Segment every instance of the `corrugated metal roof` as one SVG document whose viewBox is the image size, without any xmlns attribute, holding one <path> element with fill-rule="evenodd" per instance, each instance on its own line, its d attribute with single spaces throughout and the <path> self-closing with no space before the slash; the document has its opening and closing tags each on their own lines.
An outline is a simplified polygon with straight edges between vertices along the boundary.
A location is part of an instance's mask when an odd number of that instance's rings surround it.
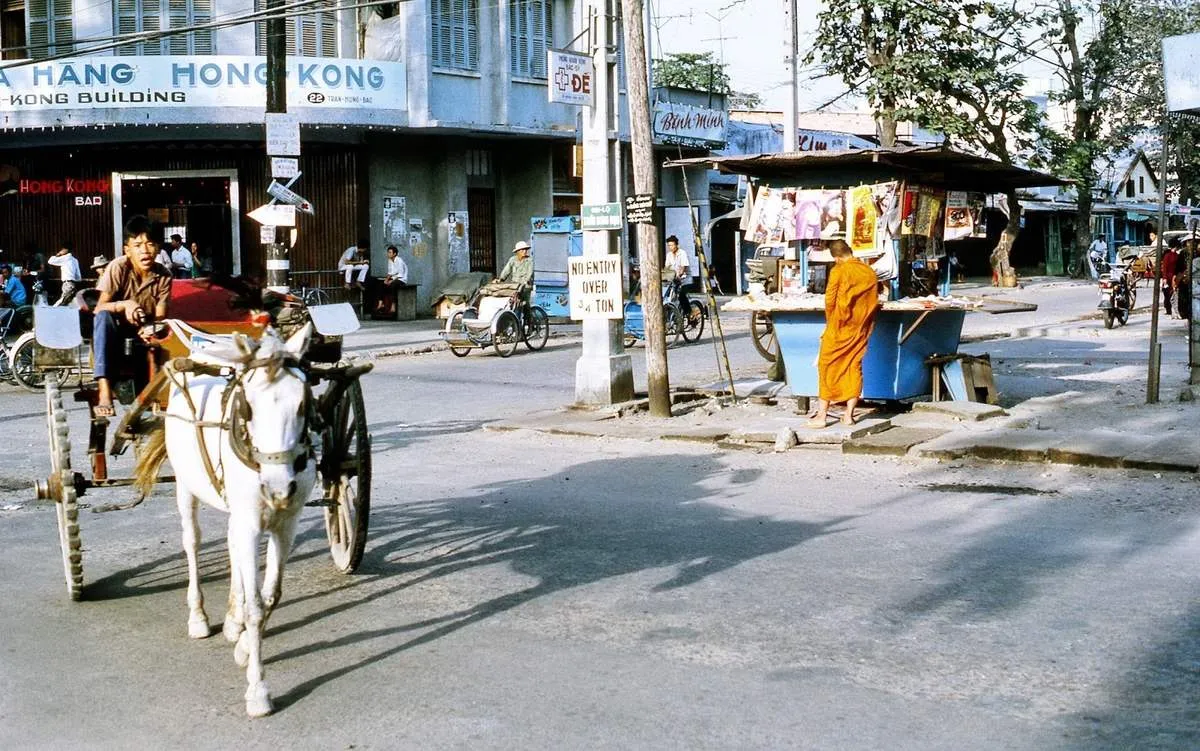
<svg viewBox="0 0 1200 751">
<path fill-rule="evenodd" d="M 1002 192 L 1012 189 L 1051 185 L 1068 185 L 1068 181 L 1046 174 L 942 147 L 897 147 L 873 149 L 811 152 L 797 152 L 719 157 L 702 157 L 668 161 L 666 167 L 707 167 L 726 173 L 743 174 L 762 179 L 769 184 L 807 188 L 849 186 L 874 181 L 901 179 L 917 184 L 946 189 L 986 192 Z"/>
</svg>

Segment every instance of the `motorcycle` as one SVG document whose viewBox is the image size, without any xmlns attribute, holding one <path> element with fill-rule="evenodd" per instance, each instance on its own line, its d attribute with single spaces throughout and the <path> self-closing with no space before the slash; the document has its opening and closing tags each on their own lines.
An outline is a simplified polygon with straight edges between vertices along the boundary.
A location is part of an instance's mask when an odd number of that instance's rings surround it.
<svg viewBox="0 0 1200 751">
<path fill-rule="evenodd" d="M 1097 306 L 1104 314 L 1104 321 L 1106 329 L 1112 329 L 1115 322 L 1123 326 L 1127 324 L 1130 313 L 1136 305 L 1136 290 L 1130 282 L 1127 272 L 1128 264 L 1116 263 L 1105 264 L 1106 268 L 1099 278 L 1099 302 Z"/>
</svg>

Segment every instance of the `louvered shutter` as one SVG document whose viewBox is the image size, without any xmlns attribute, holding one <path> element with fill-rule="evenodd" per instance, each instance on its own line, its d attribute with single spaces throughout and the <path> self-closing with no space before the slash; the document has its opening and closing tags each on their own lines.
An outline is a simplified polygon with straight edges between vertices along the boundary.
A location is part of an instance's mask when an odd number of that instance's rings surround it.
<svg viewBox="0 0 1200 751">
<path fill-rule="evenodd" d="M 140 11 L 136 17 L 139 22 L 138 32 L 149 33 L 163 31 L 163 13 L 160 3 L 167 3 L 171 0 L 140 0 Z M 168 43 L 168 39 L 160 42 L 152 41 L 145 42 L 139 45 L 139 53 L 145 55 L 159 55 L 164 53 L 164 48 Z"/>
<path fill-rule="evenodd" d="M 257 21 L 255 24 L 255 47 L 256 55 L 262 56 L 266 54 L 266 21 Z M 254 12 L 262 12 L 265 8 L 265 0 L 254 0 Z"/>
<path fill-rule="evenodd" d="M 433 65 L 439 67 L 446 67 L 449 42 L 448 11 L 448 0 L 431 0 L 431 54 Z"/>
<path fill-rule="evenodd" d="M 464 24 L 466 28 L 466 41 L 465 68 L 471 70 L 478 70 L 478 29 L 477 25 L 478 11 L 478 0 L 466 0 Z"/>
<path fill-rule="evenodd" d="M 547 78 L 547 57 L 546 52 L 552 28 L 551 21 L 551 0 L 531 0 L 529 9 L 532 24 L 529 47 L 529 75 L 536 78 Z"/>
<path fill-rule="evenodd" d="M 466 68 L 466 63 L 465 49 L 466 45 L 465 11 L 467 0 L 451 0 L 450 27 L 451 25 L 449 66 L 456 68 Z"/>
<path fill-rule="evenodd" d="M 522 55 L 520 54 L 521 40 L 523 36 L 521 29 L 523 24 L 523 5 L 515 0 L 509 6 L 510 65 L 510 72 L 515 75 L 522 75 Z"/>
<path fill-rule="evenodd" d="M 168 28 L 172 30 L 189 28 L 189 0 L 164 0 L 167 5 L 167 18 Z M 181 35 L 168 36 L 163 42 L 164 52 L 174 55 L 188 55 L 188 35 Z"/>
<path fill-rule="evenodd" d="M 28 27 L 27 32 L 28 56 L 32 58 L 41 58 L 51 54 L 49 45 L 52 41 L 52 33 L 49 18 L 49 0 L 27 0 Z"/>
<path fill-rule="evenodd" d="M 316 16 L 320 24 L 320 48 L 317 55 L 325 57 L 337 57 L 338 46 L 337 41 L 338 24 L 337 11 L 332 9 L 336 3 L 330 2 L 328 6 L 330 10 L 323 11 Z"/>
</svg>

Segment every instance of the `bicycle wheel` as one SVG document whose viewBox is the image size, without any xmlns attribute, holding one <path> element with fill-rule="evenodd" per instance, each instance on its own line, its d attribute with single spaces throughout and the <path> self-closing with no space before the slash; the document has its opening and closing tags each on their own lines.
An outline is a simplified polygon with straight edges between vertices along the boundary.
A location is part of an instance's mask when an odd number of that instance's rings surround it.
<svg viewBox="0 0 1200 751">
<path fill-rule="evenodd" d="M 302 298 L 306 306 L 313 306 L 329 304 L 329 297 L 325 290 L 318 288 L 310 288 L 305 291 Z"/>
<path fill-rule="evenodd" d="M 465 336 L 465 326 L 463 322 L 466 311 L 457 311 L 452 315 L 447 324 L 446 329 L 447 333 L 463 333 Z M 457 357 L 466 357 L 469 353 L 472 347 L 462 346 L 458 346 L 451 344 L 449 348 L 452 354 Z M 472 319 L 476 316 L 471 315 Z"/>
<path fill-rule="evenodd" d="M 685 340 L 689 342 L 695 342 L 702 336 L 705 326 L 706 312 L 704 307 L 698 300 L 689 300 L 688 310 L 687 315 L 682 322 L 682 335 Z"/>
<path fill-rule="evenodd" d="M 68 372 L 64 369 L 39 370 L 35 364 L 34 355 L 35 340 L 32 334 L 25 334 L 16 344 L 11 353 L 11 372 L 14 379 L 17 383 L 27 390 L 35 392 L 41 392 L 45 383 L 50 381 L 57 385 L 61 385 L 66 379 Z"/>
<path fill-rule="evenodd" d="M 506 358 L 512 355 L 522 338 L 521 327 L 516 315 L 512 311 L 504 310 L 498 314 L 492 332 L 494 349 L 501 357 Z"/>
<path fill-rule="evenodd" d="M 674 303 L 664 303 L 663 309 L 665 340 L 668 347 L 677 343 L 682 334 L 682 318 L 678 308 Z"/>
<path fill-rule="evenodd" d="M 531 306 L 525 321 L 524 342 L 531 351 L 541 350 L 547 343 L 549 332 L 549 325 L 548 316 L 542 307 Z"/>
</svg>

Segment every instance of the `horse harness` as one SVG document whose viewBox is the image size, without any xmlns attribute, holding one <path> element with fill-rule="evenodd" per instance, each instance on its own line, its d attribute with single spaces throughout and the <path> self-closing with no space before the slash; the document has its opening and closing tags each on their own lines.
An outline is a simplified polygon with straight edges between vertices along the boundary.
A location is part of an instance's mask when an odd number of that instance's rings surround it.
<svg viewBox="0 0 1200 751">
<path fill-rule="evenodd" d="M 228 431 L 232 452 L 245 465 L 257 473 L 264 465 L 281 465 L 292 464 L 295 472 L 302 472 L 316 455 L 311 438 L 311 429 L 319 430 L 321 422 L 310 384 L 305 380 L 304 387 L 305 393 L 301 417 L 301 439 L 291 450 L 280 452 L 261 452 L 252 445 L 249 434 L 248 423 L 252 418 L 252 409 L 245 397 L 244 379 L 249 372 L 258 368 L 269 368 L 271 381 L 278 369 L 287 367 L 300 368 L 301 362 L 293 358 L 266 358 L 251 360 L 237 377 L 228 377 L 227 384 L 221 395 L 221 421 L 207 421 L 198 419 L 198 411 L 184 383 L 177 382 L 175 370 L 167 370 L 172 383 L 183 395 L 192 414 L 191 419 L 167 413 L 168 417 L 183 420 L 192 424 L 200 451 L 202 462 L 212 484 L 223 499 L 225 486 L 223 468 L 219 475 L 211 460 L 203 433 L 203 428 L 216 428 Z"/>
</svg>

